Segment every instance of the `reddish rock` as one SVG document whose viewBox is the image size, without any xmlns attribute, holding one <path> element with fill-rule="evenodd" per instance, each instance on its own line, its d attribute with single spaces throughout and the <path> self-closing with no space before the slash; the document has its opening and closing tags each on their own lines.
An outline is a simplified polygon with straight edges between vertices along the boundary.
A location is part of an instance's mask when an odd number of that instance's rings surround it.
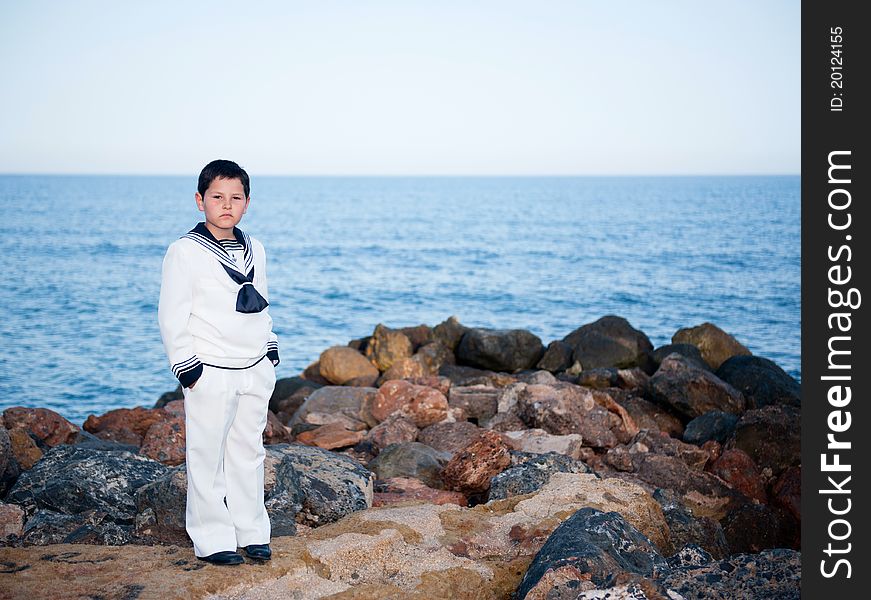
<svg viewBox="0 0 871 600">
<path fill-rule="evenodd" d="M 426 376 L 429 372 L 418 356 L 412 357 L 404 357 L 397 360 L 387 369 L 383 373 L 379 379 L 385 381 L 396 379 L 405 379 Z"/>
<path fill-rule="evenodd" d="M 84 429 L 101 439 L 140 446 L 144 436 L 150 427 L 155 423 L 168 417 L 164 409 L 149 409 L 141 407 L 131 409 L 122 408 L 110 411 L 101 416 L 89 415 L 84 424 Z"/>
<path fill-rule="evenodd" d="M 374 444 L 377 448 L 382 449 L 394 443 L 413 442 L 418 438 L 419 430 L 412 420 L 406 416 L 399 413 L 394 413 L 382 422 L 370 430 L 366 436 L 367 440 Z"/>
<path fill-rule="evenodd" d="M 79 432 L 80 428 L 70 422 L 57 413 L 49 409 L 38 408 L 12 407 L 3 411 L 3 421 L 7 429 L 20 428 L 51 447 L 61 444 L 73 443 Z"/>
<path fill-rule="evenodd" d="M 676 457 L 695 470 L 703 470 L 710 457 L 709 451 L 673 438 L 663 432 L 644 431 L 639 433 L 632 439 L 633 443 L 643 444 L 651 452 L 657 454 Z"/>
<path fill-rule="evenodd" d="M 23 533 L 25 514 L 24 510 L 17 505 L 0 502 L 0 541 L 4 540 L 10 537 L 21 537 Z"/>
<path fill-rule="evenodd" d="M 442 472 L 442 478 L 448 489 L 468 493 L 480 493 L 489 489 L 491 478 L 506 469 L 511 463 L 510 448 L 498 433 L 491 431 L 485 430 L 467 446 L 453 457 L 444 468 Z"/>
<path fill-rule="evenodd" d="M 396 477 L 381 481 L 376 481 L 374 494 L 373 507 L 383 506 L 410 501 L 422 501 L 427 503 L 440 505 L 445 504 L 454 504 L 460 506 L 467 506 L 467 499 L 462 493 L 454 491 L 437 490 L 429 487 L 417 479 L 402 477 Z"/>
<path fill-rule="evenodd" d="M 19 466 L 24 470 L 29 469 L 42 457 L 43 453 L 24 429 L 17 427 L 7 431 L 10 439 L 12 453 Z"/>
<path fill-rule="evenodd" d="M 550 433 L 559 435 L 580 434 L 586 447 L 609 448 L 619 444 L 618 432 L 623 437 L 626 433 L 622 426 L 624 421 L 617 415 L 611 413 L 597 403 L 594 393 L 599 393 L 588 388 L 564 382 L 559 382 L 552 385 L 529 385 L 518 392 L 517 410 L 520 417 L 528 427 L 543 429 Z"/>
<path fill-rule="evenodd" d="M 171 415 L 184 417 L 185 413 L 184 404 L 184 400 L 174 400 L 164 405 L 163 410 L 167 413 Z"/>
<path fill-rule="evenodd" d="M 422 430 L 418 436 L 418 441 L 439 451 L 448 453 L 452 456 L 464 448 L 472 441 L 480 435 L 482 429 L 473 423 L 466 421 L 436 423 Z"/>
<path fill-rule="evenodd" d="M 273 444 L 288 443 L 292 441 L 292 437 L 290 428 L 283 425 L 274 413 L 267 411 L 267 423 L 263 435 L 263 440 L 264 444 Z"/>
<path fill-rule="evenodd" d="M 301 433 L 296 437 L 296 441 L 303 444 L 320 447 L 329 450 L 338 448 L 342 448 L 355 445 L 363 439 L 364 435 L 362 431 L 349 431 L 345 429 L 338 423 L 330 423 L 308 431 Z"/>
<path fill-rule="evenodd" d="M 183 415 L 175 414 L 164 420 L 155 422 L 148 430 L 143 439 L 140 453 L 161 463 L 173 466 L 185 462 L 185 420 Z"/>
<path fill-rule="evenodd" d="M 721 443 L 715 440 L 709 440 L 701 446 L 702 450 L 706 451 L 709 455 L 708 464 L 712 463 L 718 459 L 721 455 L 723 450 Z"/>
<path fill-rule="evenodd" d="M 407 378 L 405 379 L 410 383 L 433 388 L 437 390 L 447 397 L 449 394 L 451 386 L 451 381 L 449 378 L 436 375 L 427 375 L 427 376 Z"/>
<path fill-rule="evenodd" d="M 674 353 L 664 359 L 650 381 L 651 392 L 657 401 L 671 408 L 688 419 L 693 419 L 712 411 L 720 411 L 732 414 L 741 414 L 745 408 L 745 399 L 741 393 L 709 371 L 699 368 L 681 355 Z"/>
<path fill-rule="evenodd" d="M 741 450 L 733 448 L 725 450 L 717 460 L 709 466 L 709 471 L 724 480 L 734 488 L 751 498 L 763 503 L 767 501 L 764 484 L 761 475 L 750 456 Z"/>
<path fill-rule="evenodd" d="M 773 485 L 771 489 L 772 504 L 776 505 L 788 512 L 797 520 L 801 521 L 801 467 L 795 466 L 787 469 L 777 480 Z"/>
<path fill-rule="evenodd" d="M 682 421 L 677 417 L 658 405 L 637 396 L 630 396 L 617 400 L 627 411 L 639 429 L 647 429 L 657 431 L 664 431 L 673 437 L 682 438 L 684 429 Z"/>
<path fill-rule="evenodd" d="M 447 399 L 436 389 L 424 386 L 415 385 L 403 380 L 391 380 L 382 385 L 375 396 L 367 399 L 364 403 L 363 414 L 370 415 L 377 422 L 381 422 L 396 411 L 400 411 L 414 421 L 415 425 L 420 428 L 426 427 L 442 420 L 447 416 L 448 406 Z"/>
</svg>

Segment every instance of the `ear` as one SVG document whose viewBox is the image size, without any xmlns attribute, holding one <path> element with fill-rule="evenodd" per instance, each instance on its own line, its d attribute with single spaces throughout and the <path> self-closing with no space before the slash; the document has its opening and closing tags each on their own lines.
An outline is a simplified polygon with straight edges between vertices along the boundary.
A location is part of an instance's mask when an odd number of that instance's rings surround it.
<svg viewBox="0 0 871 600">
<path fill-rule="evenodd" d="M 202 195 L 198 192 L 196 192 L 195 195 L 195 200 L 198 208 L 200 212 L 204 212 L 204 204 Z"/>
<path fill-rule="evenodd" d="M 245 208 L 243 210 L 243 214 L 247 212 L 248 206 L 249 208 L 251 197 L 250 199 L 250 195 L 246 200 Z"/>
</svg>

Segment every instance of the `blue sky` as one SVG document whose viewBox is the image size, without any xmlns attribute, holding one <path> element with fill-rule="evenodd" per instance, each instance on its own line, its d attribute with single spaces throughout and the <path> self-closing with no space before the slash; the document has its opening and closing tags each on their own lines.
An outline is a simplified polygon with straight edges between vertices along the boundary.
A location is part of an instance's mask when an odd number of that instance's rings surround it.
<svg viewBox="0 0 871 600">
<path fill-rule="evenodd" d="M 721 174 L 800 173 L 800 3 L 792 1 L 698 1 L 398 2 L 339 1 L 222 3 L 218 2 L 57 2 L 0 0 L 0 52 L 4 83 L 0 101 L 0 173 L 100 173 L 191 174 L 215 157 L 233 158 L 254 174 L 321 175 L 457 174 L 534 175 Z"/>
</svg>

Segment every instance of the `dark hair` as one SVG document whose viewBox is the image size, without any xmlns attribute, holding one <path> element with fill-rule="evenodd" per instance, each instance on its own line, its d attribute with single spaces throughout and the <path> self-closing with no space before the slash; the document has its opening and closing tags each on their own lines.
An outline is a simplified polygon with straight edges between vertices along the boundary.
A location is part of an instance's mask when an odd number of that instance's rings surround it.
<svg viewBox="0 0 871 600">
<path fill-rule="evenodd" d="M 198 185 L 198 191 L 201 196 L 204 196 L 209 186 L 214 180 L 219 178 L 228 179 L 239 179 L 243 186 L 246 199 L 250 196 L 250 181 L 247 172 L 236 163 L 232 161 L 219 159 L 209 163 L 204 167 L 199 176 Z"/>
</svg>

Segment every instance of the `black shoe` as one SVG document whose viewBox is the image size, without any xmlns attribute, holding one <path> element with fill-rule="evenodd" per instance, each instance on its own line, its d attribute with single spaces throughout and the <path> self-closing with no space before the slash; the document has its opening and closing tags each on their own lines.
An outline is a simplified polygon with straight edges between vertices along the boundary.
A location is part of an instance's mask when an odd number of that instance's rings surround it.
<svg viewBox="0 0 871 600">
<path fill-rule="evenodd" d="M 221 551 L 205 557 L 197 557 L 198 559 L 217 565 L 236 565 L 244 563 L 244 557 L 235 551 Z"/>
<path fill-rule="evenodd" d="M 267 560 L 271 560 L 271 550 L 269 544 L 254 544 L 243 547 L 242 549 L 246 556 L 253 559 Z"/>
</svg>

